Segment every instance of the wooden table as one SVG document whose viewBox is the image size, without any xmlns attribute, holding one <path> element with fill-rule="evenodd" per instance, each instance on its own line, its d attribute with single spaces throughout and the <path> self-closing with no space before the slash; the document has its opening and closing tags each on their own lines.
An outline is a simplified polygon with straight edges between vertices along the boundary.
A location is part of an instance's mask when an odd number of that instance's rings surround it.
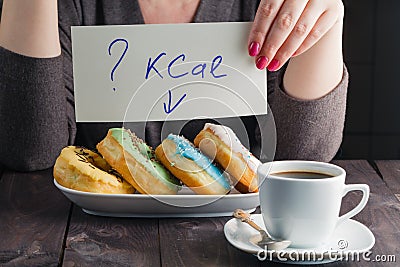
<svg viewBox="0 0 400 267">
<path fill-rule="evenodd" d="M 21 173 L 0 169 L 0 266 L 182 266 L 258 266 L 265 265 L 278 266 L 282 264 L 260 261 L 254 256 L 245 253 L 231 246 L 225 239 L 222 227 L 231 217 L 209 218 L 148 219 L 126 218 L 110 218 L 87 215 L 78 207 L 69 202 L 53 184 L 52 169 L 30 173 Z M 376 242 L 370 257 L 395 255 L 397 262 L 339 262 L 326 265 L 331 266 L 399 266 L 400 258 L 400 161 L 382 161 L 368 162 L 364 160 L 334 162 L 347 170 L 347 183 L 367 183 L 371 189 L 370 199 L 365 209 L 354 218 L 368 227 L 375 234 Z M 356 192 L 345 197 L 342 213 L 347 211 L 359 201 L 361 195 Z"/>
</svg>

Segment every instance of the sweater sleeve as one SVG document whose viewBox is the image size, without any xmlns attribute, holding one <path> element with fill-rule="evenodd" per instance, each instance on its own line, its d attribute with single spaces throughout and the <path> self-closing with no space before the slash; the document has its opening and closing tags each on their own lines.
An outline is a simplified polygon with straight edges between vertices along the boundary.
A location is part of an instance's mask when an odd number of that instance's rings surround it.
<svg viewBox="0 0 400 267">
<path fill-rule="evenodd" d="M 42 169 L 49 167 L 53 164 L 56 156 L 60 151 L 61 147 L 67 144 L 68 136 L 66 114 L 65 95 L 62 74 L 62 57 L 43 59 L 26 57 L 1 48 L 0 53 L 0 59 L 2 63 L 0 67 L 0 117 L 3 127 L 0 127 L 0 160 L 6 167 L 22 171 Z"/>
<path fill-rule="evenodd" d="M 69 32 L 69 23 L 64 23 L 60 17 L 60 38 L 62 46 L 62 55 L 54 58 L 34 58 L 17 54 L 0 47 L 0 105 L 0 120 L 3 125 L 0 129 L 0 163 L 9 168 L 22 171 L 32 171 L 51 167 L 63 147 L 73 142 L 76 129 L 75 124 L 72 93 L 66 85 L 72 83 L 72 74 L 64 74 L 65 62 L 71 55 L 70 45 L 66 44 L 66 32 Z M 75 10 L 76 5 L 72 4 L 71 10 Z"/>
<path fill-rule="evenodd" d="M 283 71 L 271 76 L 274 82 L 270 84 L 269 104 L 275 121 L 277 137 L 275 160 L 294 159 L 298 159 L 322 161 L 328 161 L 332 160 L 339 148 L 342 140 L 345 116 L 348 79 L 348 73 L 346 67 L 344 67 L 343 76 L 339 84 L 328 94 L 316 100 L 302 100 L 296 99 L 286 94 L 282 84 Z"/>
</svg>

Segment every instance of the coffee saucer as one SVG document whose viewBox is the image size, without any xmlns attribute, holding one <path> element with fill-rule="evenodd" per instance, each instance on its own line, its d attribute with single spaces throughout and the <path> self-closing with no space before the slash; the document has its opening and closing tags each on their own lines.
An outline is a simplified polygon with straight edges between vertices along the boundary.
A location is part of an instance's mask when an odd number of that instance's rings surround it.
<svg viewBox="0 0 400 267">
<path fill-rule="evenodd" d="M 253 243 L 259 236 L 258 232 L 238 219 L 234 218 L 226 223 L 224 227 L 224 234 L 229 243 L 235 247 L 245 252 L 253 254 L 258 257 L 260 261 L 275 261 L 290 264 L 319 264 L 337 261 L 352 261 L 363 260 L 363 253 L 368 253 L 375 243 L 375 238 L 371 231 L 364 225 L 354 220 L 350 219 L 345 221 L 336 228 L 329 242 L 321 247 L 303 249 L 293 248 L 289 247 L 281 251 L 273 251 L 261 248 Z M 251 217 L 253 221 L 265 229 L 261 214 L 253 214 Z"/>
</svg>

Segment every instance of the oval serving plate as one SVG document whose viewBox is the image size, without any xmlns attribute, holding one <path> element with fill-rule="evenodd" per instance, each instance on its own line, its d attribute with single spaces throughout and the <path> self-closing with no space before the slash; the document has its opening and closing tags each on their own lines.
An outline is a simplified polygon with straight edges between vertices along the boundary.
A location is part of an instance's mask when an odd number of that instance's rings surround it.
<svg viewBox="0 0 400 267">
<path fill-rule="evenodd" d="M 61 185 L 54 179 L 55 186 L 70 200 L 78 206 L 85 212 L 93 215 L 119 217 L 180 217 L 208 217 L 231 216 L 235 209 L 240 208 L 248 212 L 253 212 L 259 204 L 259 193 L 242 194 L 238 193 L 230 193 L 226 195 L 197 195 L 187 188 L 182 189 L 177 195 L 154 195 L 132 194 L 107 194 L 84 192 L 67 188 Z"/>
</svg>

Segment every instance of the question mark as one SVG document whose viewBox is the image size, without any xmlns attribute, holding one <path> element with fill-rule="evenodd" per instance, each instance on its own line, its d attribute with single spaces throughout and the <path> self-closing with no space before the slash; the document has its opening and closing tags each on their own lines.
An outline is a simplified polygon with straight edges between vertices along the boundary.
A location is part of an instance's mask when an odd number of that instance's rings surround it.
<svg viewBox="0 0 400 267">
<path fill-rule="evenodd" d="M 111 50 L 113 45 L 118 42 L 124 42 L 125 44 L 125 48 L 122 54 L 117 62 L 114 66 L 111 71 L 111 81 L 114 81 L 114 74 L 116 70 L 122 61 L 128 49 L 128 42 L 126 39 L 118 38 L 111 42 L 108 48 L 108 52 L 110 57 L 111 55 Z M 116 89 L 117 88 L 113 88 L 114 92 Z"/>
</svg>

